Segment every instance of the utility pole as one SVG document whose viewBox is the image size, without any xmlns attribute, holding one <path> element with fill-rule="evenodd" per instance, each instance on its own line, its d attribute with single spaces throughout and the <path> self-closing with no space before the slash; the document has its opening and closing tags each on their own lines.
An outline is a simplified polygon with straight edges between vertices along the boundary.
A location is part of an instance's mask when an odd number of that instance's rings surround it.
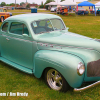
<svg viewBox="0 0 100 100">
<path fill-rule="evenodd" d="M 16 7 L 16 0 L 15 1 L 15 9 Z"/>
</svg>

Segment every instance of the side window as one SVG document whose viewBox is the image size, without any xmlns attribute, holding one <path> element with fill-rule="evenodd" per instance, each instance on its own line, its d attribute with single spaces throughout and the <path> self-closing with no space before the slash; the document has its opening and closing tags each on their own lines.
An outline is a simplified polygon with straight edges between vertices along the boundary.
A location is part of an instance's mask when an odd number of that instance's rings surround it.
<svg viewBox="0 0 100 100">
<path fill-rule="evenodd" d="M 8 26 L 8 22 L 6 22 L 2 27 L 2 31 L 7 32 Z"/>
<path fill-rule="evenodd" d="M 18 22 L 12 22 L 10 28 L 9 32 L 10 31 L 12 33 L 20 35 L 25 34 L 29 35 L 29 32 L 25 24 Z"/>
</svg>

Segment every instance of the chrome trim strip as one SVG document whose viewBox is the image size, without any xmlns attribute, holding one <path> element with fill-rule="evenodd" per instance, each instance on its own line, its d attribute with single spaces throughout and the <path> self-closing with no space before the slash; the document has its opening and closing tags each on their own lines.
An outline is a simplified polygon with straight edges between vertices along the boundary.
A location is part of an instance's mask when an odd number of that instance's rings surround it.
<svg viewBox="0 0 100 100">
<path fill-rule="evenodd" d="M 95 50 L 91 48 L 78 47 L 70 46 L 62 45 L 50 44 L 48 43 L 48 46 L 52 47 L 56 46 L 61 48 L 62 50 L 63 47 L 74 48 L 84 49 Z M 47 46 L 44 44 L 47 44 L 47 43 L 36 42 L 39 44 L 42 46 Z M 43 45 L 41 45 L 41 44 L 42 44 Z"/>
<path fill-rule="evenodd" d="M 77 92 L 81 92 L 90 88 L 94 87 L 98 85 L 100 85 L 100 81 L 98 81 L 94 83 L 85 87 L 81 88 L 74 88 L 74 90 L 72 91 Z"/>
</svg>

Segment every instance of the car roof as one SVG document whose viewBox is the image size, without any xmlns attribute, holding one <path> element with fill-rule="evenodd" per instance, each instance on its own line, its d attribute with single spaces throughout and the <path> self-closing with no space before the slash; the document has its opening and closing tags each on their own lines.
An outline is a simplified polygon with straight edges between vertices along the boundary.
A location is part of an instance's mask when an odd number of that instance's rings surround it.
<svg viewBox="0 0 100 100">
<path fill-rule="evenodd" d="M 16 21 L 20 20 L 18 21 L 31 22 L 37 20 L 47 19 L 56 18 L 61 18 L 59 16 L 51 14 L 37 13 L 31 13 L 27 14 L 23 14 L 12 16 L 6 19 L 6 21 L 9 20 L 18 20 Z"/>
</svg>

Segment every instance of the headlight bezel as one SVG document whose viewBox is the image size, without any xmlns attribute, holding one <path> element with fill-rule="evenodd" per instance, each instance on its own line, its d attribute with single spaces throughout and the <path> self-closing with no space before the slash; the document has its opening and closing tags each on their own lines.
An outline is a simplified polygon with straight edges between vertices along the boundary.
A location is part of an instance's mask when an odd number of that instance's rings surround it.
<svg viewBox="0 0 100 100">
<path fill-rule="evenodd" d="M 85 71 L 85 67 L 83 63 L 81 62 L 79 62 L 78 65 L 77 69 L 77 73 L 80 77 L 81 76 L 83 75 Z"/>
</svg>

